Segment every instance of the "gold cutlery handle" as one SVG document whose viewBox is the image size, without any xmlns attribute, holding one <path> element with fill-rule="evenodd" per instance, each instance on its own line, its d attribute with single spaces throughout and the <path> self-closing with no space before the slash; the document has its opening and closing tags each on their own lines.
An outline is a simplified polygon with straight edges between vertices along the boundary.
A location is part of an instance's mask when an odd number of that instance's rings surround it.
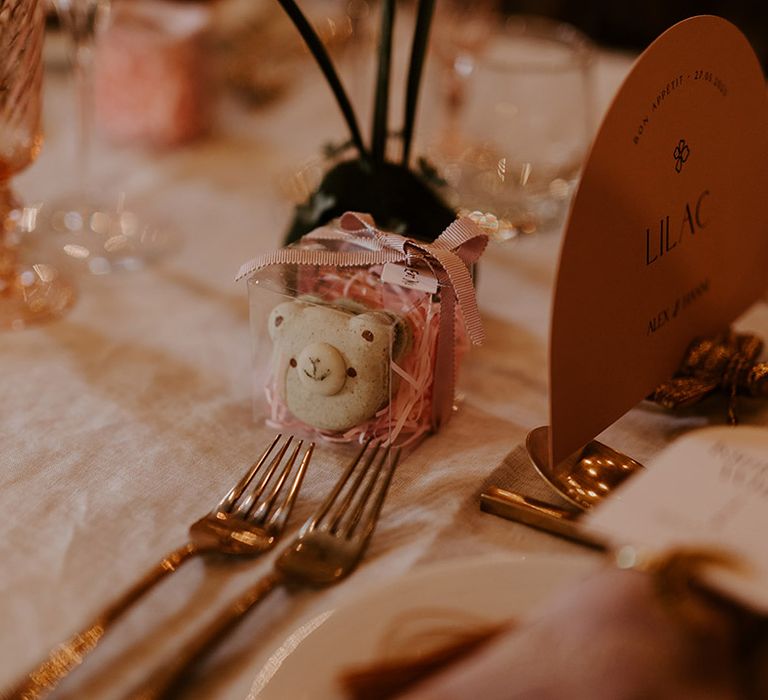
<svg viewBox="0 0 768 700">
<path fill-rule="evenodd" d="M 96 646 L 111 626 L 140 599 L 159 582 L 175 571 L 187 560 L 201 551 L 194 544 L 190 543 L 171 552 L 119 597 L 100 612 L 89 626 L 53 648 L 46 659 L 30 672 L 13 688 L 1 694 L 2 700 L 35 700 L 43 697 L 55 688 L 72 670 L 83 662 L 85 658 Z"/>
<path fill-rule="evenodd" d="M 274 571 L 267 574 L 230 604 L 199 634 L 185 647 L 171 664 L 163 666 L 152 674 L 139 688 L 128 696 L 132 700 L 159 700 L 163 698 L 175 697 L 181 686 L 188 678 L 190 670 L 242 621 L 250 610 L 267 597 L 270 592 L 285 581 L 284 574 Z"/>
<path fill-rule="evenodd" d="M 497 487 L 491 486 L 488 491 L 480 494 L 480 506 L 483 511 L 530 526 L 597 550 L 604 550 L 608 548 L 608 544 L 582 528 L 578 522 L 578 515 L 559 507 Z"/>
</svg>

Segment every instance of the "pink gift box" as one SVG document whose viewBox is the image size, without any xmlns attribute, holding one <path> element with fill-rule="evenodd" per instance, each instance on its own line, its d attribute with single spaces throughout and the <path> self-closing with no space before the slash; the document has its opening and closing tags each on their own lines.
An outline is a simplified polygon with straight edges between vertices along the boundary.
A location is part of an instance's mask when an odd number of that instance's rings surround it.
<svg viewBox="0 0 768 700">
<path fill-rule="evenodd" d="M 190 140 L 205 133 L 209 129 L 212 97 L 207 75 L 206 34 L 211 12 L 203 3 L 178 4 L 161 0 L 135 0 L 115 4 L 110 25 L 100 38 L 95 55 L 94 82 L 94 97 L 99 126 L 110 139 L 120 142 L 138 142 L 154 146 L 170 146 Z"/>
</svg>

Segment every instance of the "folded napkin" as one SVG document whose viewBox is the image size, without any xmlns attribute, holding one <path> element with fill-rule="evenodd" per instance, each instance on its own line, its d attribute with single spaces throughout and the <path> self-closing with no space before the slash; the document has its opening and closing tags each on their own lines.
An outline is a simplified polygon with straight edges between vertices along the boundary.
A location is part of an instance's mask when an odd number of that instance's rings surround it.
<svg viewBox="0 0 768 700">
<path fill-rule="evenodd" d="M 488 631 L 486 644 L 476 639 L 459 660 L 415 684 L 412 679 L 397 689 L 382 693 L 372 684 L 367 688 L 359 686 L 347 697 L 411 700 L 462 700 L 480 696 L 483 700 L 631 698 L 710 700 L 768 696 L 768 624 L 729 608 L 727 603 L 700 599 L 686 598 L 684 606 L 671 602 L 660 586 L 659 577 L 635 571 L 608 569 L 553 598 L 516 626 Z M 366 675 L 356 668 L 343 679 L 349 688 Z M 397 669 L 387 668 L 385 673 L 390 680 Z M 413 659 L 430 673 L 429 665 Z M 368 678 L 375 681 L 377 676 L 368 669 Z"/>
</svg>

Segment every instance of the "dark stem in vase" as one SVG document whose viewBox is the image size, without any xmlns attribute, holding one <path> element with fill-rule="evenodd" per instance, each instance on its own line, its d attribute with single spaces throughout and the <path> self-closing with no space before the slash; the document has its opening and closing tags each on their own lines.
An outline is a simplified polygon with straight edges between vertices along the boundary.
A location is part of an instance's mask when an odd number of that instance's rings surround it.
<svg viewBox="0 0 768 700">
<path fill-rule="evenodd" d="M 373 116 L 371 152 L 374 164 L 384 163 L 387 138 L 387 124 L 389 101 L 389 94 L 393 29 L 395 13 L 395 0 L 383 0 L 382 7 L 380 37 L 378 52 L 379 59 Z"/>
<path fill-rule="evenodd" d="M 407 167 L 409 163 L 415 120 L 421 81 L 432 19 L 434 11 L 435 0 L 420 0 L 418 7 L 416 23 L 413 36 L 406 93 L 403 135 L 402 165 Z"/>
<path fill-rule="evenodd" d="M 321 40 L 294 0 L 277 0 L 285 11 L 296 27 L 321 70 L 333 92 L 340 109 L 350 131 L 352 141 L 361 158 L 367 158 L 368 154 L 365 148 L 354 111 L 344 88 L 329 56 Z"/>
</svg>

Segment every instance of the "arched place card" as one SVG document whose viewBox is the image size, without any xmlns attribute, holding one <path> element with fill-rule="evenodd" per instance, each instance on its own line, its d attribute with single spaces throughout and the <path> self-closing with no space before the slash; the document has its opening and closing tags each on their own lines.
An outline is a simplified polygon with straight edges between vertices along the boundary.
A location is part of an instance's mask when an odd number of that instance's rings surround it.
<svg viewBox="0 0 768 700">
<path fill-rule="evenodd" d="M 597 435 L 673 374 L 692 338 L 721 331 L 765 291 L 768 278 L 768 115 L 765 80 L 757 58 L 743 34 L 729 22 L 713 16 L 700 16 L 681 22 L 660 36 L 639 58 L 615 98 L 598 133 L 586 163 L 563 240 L 552 313 L 550 348 L 550 457 L 555 465 Z"/>
</svg>

